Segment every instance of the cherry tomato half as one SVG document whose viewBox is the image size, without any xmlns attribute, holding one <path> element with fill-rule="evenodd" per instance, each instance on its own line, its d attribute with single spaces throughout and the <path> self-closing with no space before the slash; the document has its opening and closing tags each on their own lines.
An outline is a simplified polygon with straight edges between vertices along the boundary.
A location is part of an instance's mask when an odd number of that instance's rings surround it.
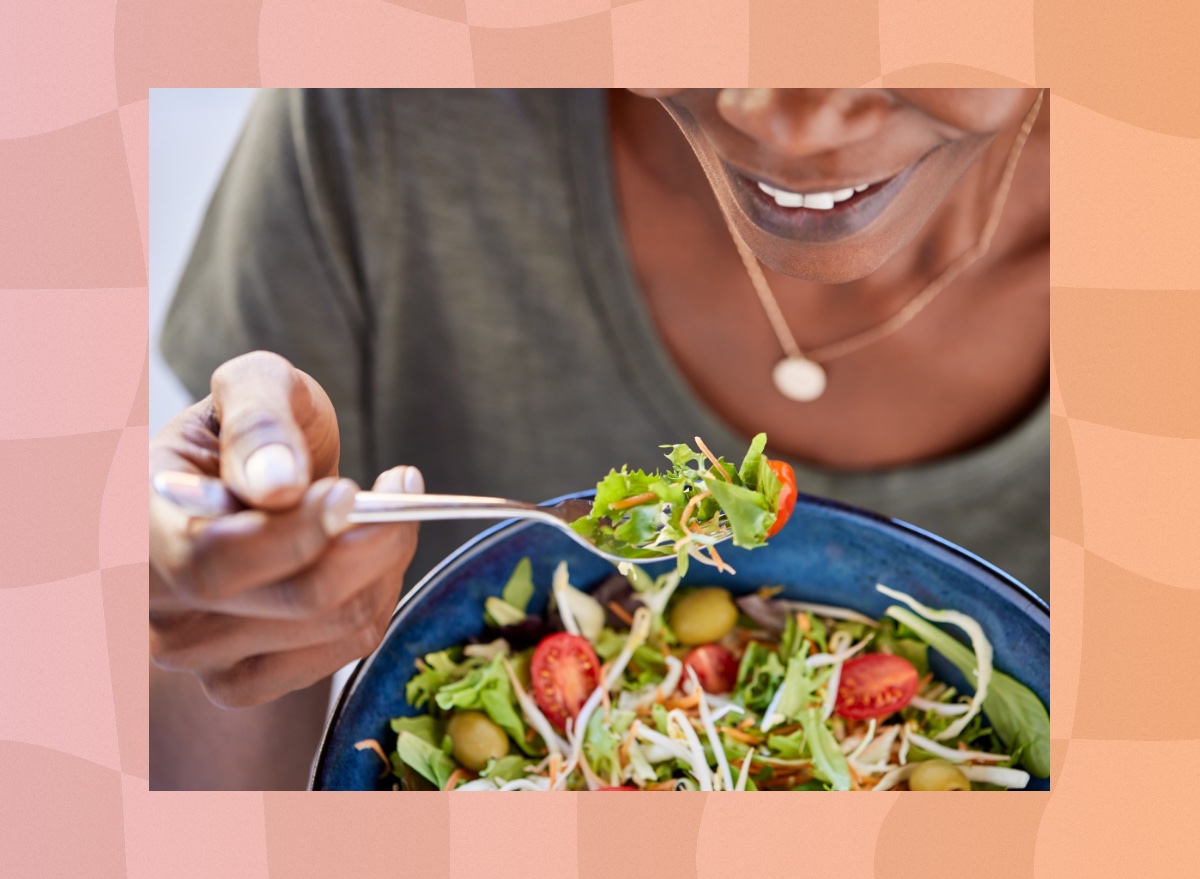
<svg viewBox="0 0 1200 879">
<path fill-rule="evenodd" d="M 731 692 L 737 679 L 738 664 L 731 652 L 718 644 L 710 643 L 695 648 L 688 653 L 684 660 L 685 667 L 691 668 L 695 671 L 701 687 L 706 693 L 721 694 Z"/>
<path fill-rule="evenodd" d="M 769 460 L 768 465 L 781 482 L 781 488 L 777 499 L 776 519 L 767 534 L 768 538 L 779 532 L 784 526 L 790 517 L 796 503 L 797 495 L 795 476 L 793 468 L 785 462 L 773 460 Z"/>
<path fill-rule="evenodd" d="M 531 680 L 535 701 L 552 725 L 564 732 L 567 719 L 575 717 L 588 697 L 599 683 L 601 665 L 590 643 L 582 637 L 563 632 L 548 635 L 536 647 L 531 660 Z"/>
<path fill-rule="evenodd" d="M 835 709 L 836 714 L 849 719 L 865 719 L 885 717 L 905 707 L 915 694 L 918 684 L 918 671 L 909 661 L 901 657 L 884 653 L 876 653 L 852 658 L 843 664 Z"/>
</svg>

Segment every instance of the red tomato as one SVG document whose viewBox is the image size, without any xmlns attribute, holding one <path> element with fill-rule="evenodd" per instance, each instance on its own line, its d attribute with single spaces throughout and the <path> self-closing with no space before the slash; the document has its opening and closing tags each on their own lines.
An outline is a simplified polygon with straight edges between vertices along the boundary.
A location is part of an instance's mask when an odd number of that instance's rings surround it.
<svg viewBox="0 0 1200 879">
<path fill-rule="evenodd" d="M 845 662 L 842 668 L 835 711 L 840 716 L 850 719 L 882 718 L 902 709 L 911 700 L 918 686 L 918 672 L 912 664 L 902 657 L 883 653 L 876 653 L 856 657 Z"/>
<path fill-rule="evenodd" d="M 731 652 L 718 644 L 710 643 L 695 648 L 688 653 L 684 661 L 685 666 L 694 669 L 702 689 L 707 693 L 722 694 L 730 692 L 736 683 L 738 668 L 738 664 Z"/>
<path fill-rule="evenodd" d="M 536 702 L 549 721 L 560 731 L 564 731 L 567 719 L 575 717 L 588 697 L 599 683 L 601 665 L 590 643 L 582 637 L 562 632 L 547 636 L 539 643 L 533 654 L 530 667 L 533 691 Z"/>
<path fill-rule="evenodd" d="M 767 534 L 768 538 L 779 532 L 784 526 L 790 517 L 796 503 L 797 493 L 794 470 L 791 466 L 784 462 L 769 459 L 768 465 L 782 483 L 777 502 L 776 519 Z"/>
</svg>

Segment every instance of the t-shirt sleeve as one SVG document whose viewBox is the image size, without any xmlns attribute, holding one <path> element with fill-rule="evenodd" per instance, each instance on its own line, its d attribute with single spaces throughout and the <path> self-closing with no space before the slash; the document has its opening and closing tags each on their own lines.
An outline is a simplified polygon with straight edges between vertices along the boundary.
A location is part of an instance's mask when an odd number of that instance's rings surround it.
<svg viewBox="0 0 1200 879">
<path fill-rule="evenodd" d="M 298 90 L 265 90 L 259 94 L 209 206 L 167 316 L 159 344 L 164 358 L 195 398 L 207 396 L 212 372 L 223 362 L 253 350 L 276 351 L 315 378 L 328 393 L 337 411 L 342 444 L 341 472 L 362 482 L 369 477 L 364 382 L 368 342 L 365 329 L 369 307 L 364 291 L 361 250 L 355 234 L 362 221 L 355 176 L 353 114 L 340 107 L 338 95 Z"/>
</svg>

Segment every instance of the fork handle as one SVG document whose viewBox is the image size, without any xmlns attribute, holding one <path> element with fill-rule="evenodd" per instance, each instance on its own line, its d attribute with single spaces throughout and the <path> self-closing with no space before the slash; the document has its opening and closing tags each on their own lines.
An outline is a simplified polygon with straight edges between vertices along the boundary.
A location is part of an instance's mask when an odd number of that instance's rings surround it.
<svg viewBox="0 0 1200 879">
<path fill-rule="evenodd" d="M 500 498 L 463 495 L 407 494 L 360 491 L 356 496 L 354 509 L 347 519 L 352 523 L 365 523 L 472 519 L 546 518 L 549 514 L 531 504 Z"/>
</svg>

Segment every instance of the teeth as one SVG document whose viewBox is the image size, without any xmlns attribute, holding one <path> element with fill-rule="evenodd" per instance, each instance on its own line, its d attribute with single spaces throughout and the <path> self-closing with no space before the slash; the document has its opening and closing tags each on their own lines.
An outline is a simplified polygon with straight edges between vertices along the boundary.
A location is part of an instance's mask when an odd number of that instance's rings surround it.
<svg viewBox="0 0 1200 879">
<path fill-rule="evenodd" d="M 771 196 L 780 207 L 795 208 L 803 207 L 808 209 L 823 210 L 833 209 L 834 205 L 853 197 L 856 193 L 867 189 L 869 184 L 826 192 L 801 194 L 775 188 L 758 181 L 759 188 L 765 193 Z"/>
</svg>

